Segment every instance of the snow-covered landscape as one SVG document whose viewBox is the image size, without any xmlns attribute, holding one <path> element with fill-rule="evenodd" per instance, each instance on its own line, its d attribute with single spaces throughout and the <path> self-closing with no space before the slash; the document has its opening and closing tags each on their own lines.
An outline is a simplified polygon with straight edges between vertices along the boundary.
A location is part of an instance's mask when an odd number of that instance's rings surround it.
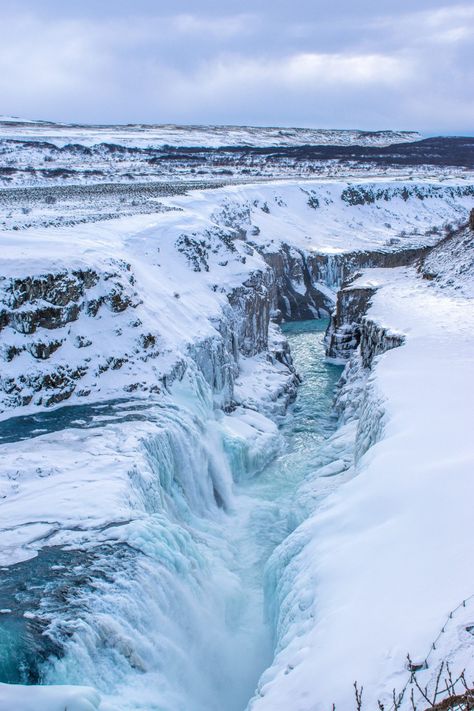
<svg viewBox="0 0 474 711">
<path fill-rule="evenodd" d="M 59 148 L 75 143 L 90 147 L 102 143 L 133 147 L 155 148 L 168 146 L 181 147 L 200 147 L 214 148 L 235 146 L 240 147 L 247 146 L 264 147 L 318 145 L 352 145 L 382 146 L 419 140 L 422 136 L 417 131 L 373 131 L 241 126 L 208 126 L 131 124 L 126 126 L 114 125 L 99 125 L 95 126 L 26 120 L 19 117 L 0 116 L 2 127 L 2 138 L 12 140 L 47 141 Z"/>
<path fill-rule="evenodd" d="M 474 204 L 474 184 L 469 171 L 421 166 L 410 177 L 377 174 L 287 180 L 279 174 L 271 181 L 168 187 L 131 207 L 117 200 L 117 207 L 90 190 L 86 199 L 65 188 L 67 205 L 46 199 L 50 186 L 40 186 L 14 203 L 17 186 L 6 187 L 1 258 L 1 463 L 0 710 L 5 711 L 132 711 L 318 711 L 389 708 L 408 709 L 434 698 L 437 675 L 473 678 L 474 583 L 468 565 L 473 526 L 469 492 L 473 466 L 472 415 L 474 232 L 468 221 Z M 2 140 L 94 143 L 99 129 L 66 131 L 61 125 L 6 124 Z M 171 129 L 143 128 L 133 143 L 170 140 Z M 223 139 L 211 128 L 181 138 L 215 145 Z M 272 132 L 248 132 L 248 141 L 272 141 Z M 297 145 L 309 139 L 295 130 L 287 139 Z M 123 145 L 130 145 L 128 129 L 116 130 Z"/>
<path fill-rule="evenodd" d="M 354 3 L 189 0 L 3 1 L 0 14 L 0 711 L 474 711 L 474 576 L 469 565 L 474 531 L 473 503 L 474 301 L 474 136 L 473 87 L 474 8 L 467 2 L 385 0 Z"/>
<path fill-rule="evenodd" d="M 43 202 L 49 210 L 66 196 L 87 201 L 93 189 L 96 200 L 105 196 L 110 205 L 110 199 L 119 203 L 111 208 L 123 211 L 125 201 L 139 203 L 153 195 L 178 191 L 185 187 L 296 178 L 303 179 L 367 176 L 420 177 L 432 176 L 434 169 L 438 177 L 471 176 L 474 169 L 474 141 L 468 137 L 424 137 L 413 131 L 369 131 L 255 128 L 251 127 L 133 126 L 99 126 L 95 127 L 16 120 L 0 116 L 0 200 L 6 206 L 26 208 L 25 192 L 6 193 L 2 187 L 50 189 L 40 194 L 36 191 L 29 192 L 28 207 Z M 125 184 L 132 189 L 127 193 L 123 188 Z"/>
</svg>

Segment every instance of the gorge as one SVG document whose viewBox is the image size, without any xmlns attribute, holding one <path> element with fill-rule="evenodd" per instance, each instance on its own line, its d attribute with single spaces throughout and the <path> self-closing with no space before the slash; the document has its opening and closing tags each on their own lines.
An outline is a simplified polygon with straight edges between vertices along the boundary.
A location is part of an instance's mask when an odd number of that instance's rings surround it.
<svg viewBox="0 0 474 711">
<path fill-rule="evenodd" d="M 468 554 L 459 541 L 471 528 L 469 504 L 461 494 L 473 458 L 468 446 L 469 370 L 472 365 L 472 233 L 467 225 L 474 185 L 461 178 L 450 180 L 291 181 L 222 187 L 162 198 L 160 212 L 58 228 L 36 227 L 2 233 L 0 422 L 2 521 L 0 629 L 0 710 L 99 711 L 244 711 L 353 709 L 353 680 L 364 686 L 368 709 L 406 684 L 406 652 L 422 660 L 445 614 L 474 591 L 462 558 Z M 424 674 L 429 685 L 444 654 L 463 667 L 470 664 L 472 645 L 467 629 L 471 612 L 468 606 Z M 437 571 L 439 558 L 451 560 L 449 580 L 440 586 Z M 430 554 L 411 556 L 426 536 L 436 539 Z M 439 409 L 437 424 L 427 425 L 426 412 Z M 454 446 L 451 458 L 442 447 L 447 435 Z M 424 605 L 424 585 L 436 590 Z M 460 482 L 447 494 L 446 480 Z M 458 553 L 451 558 L 454 535 Z"/>
</svg>

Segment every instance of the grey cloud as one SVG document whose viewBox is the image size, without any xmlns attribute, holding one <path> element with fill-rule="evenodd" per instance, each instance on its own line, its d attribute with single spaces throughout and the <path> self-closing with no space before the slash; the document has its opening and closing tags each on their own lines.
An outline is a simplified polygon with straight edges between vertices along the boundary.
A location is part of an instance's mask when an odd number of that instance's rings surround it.
<svg viewBox="0 0 474 711">
<path fill-rule="evenodd" d="M 0 112 L 32 117 L 95 122 L 129 122 L 242 123 L 374 128 L 418 128 L 427 132 L 470 132 L 474 130 L 473 42 L 474 10 L 470 3 L 449 4 L 448 0 L 400 0 L 381 3 L 370 0 L 330 2 L 267 0 L 217 2 L 209 0 L 175 2 L 143 0 L 126 1 L 50 0 L 14 2 L 3 0 L 0 12 Z"/>
</svg>

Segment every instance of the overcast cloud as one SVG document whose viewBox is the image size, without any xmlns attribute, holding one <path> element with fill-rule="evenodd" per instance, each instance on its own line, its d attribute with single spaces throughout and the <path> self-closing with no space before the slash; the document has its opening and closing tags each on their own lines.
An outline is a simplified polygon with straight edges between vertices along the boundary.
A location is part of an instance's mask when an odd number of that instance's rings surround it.
<svg viewBox="0 0 474 711">
<path fill-rule="evenodd" d="M 53 120 L 109 123 L 148 122 L 283 125 L 346 128 L 415 128 L 427 133 L 474 133 L 474 3 L 443 0 L 285 0 L 221 0 L 165 1 L 157 0 L 0 0 L 0 113 Z"/>
</svg>

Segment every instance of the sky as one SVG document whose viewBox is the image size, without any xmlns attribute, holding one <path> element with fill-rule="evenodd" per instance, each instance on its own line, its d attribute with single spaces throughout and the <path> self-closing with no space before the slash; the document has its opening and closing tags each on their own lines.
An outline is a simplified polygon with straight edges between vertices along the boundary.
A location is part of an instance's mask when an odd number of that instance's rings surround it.
<svg viewBox="0 0 474 711">
<path fill-rule="evenodd" d="M 415 129 L 427 134 L 474 134 L 474 0 L 459 3 L 444 0 L 160 0 L 0 0 L 0 114 L 72 122 L 99 123 L 161 123 L 302 126 L 322 128 Z"/>
</svg>

